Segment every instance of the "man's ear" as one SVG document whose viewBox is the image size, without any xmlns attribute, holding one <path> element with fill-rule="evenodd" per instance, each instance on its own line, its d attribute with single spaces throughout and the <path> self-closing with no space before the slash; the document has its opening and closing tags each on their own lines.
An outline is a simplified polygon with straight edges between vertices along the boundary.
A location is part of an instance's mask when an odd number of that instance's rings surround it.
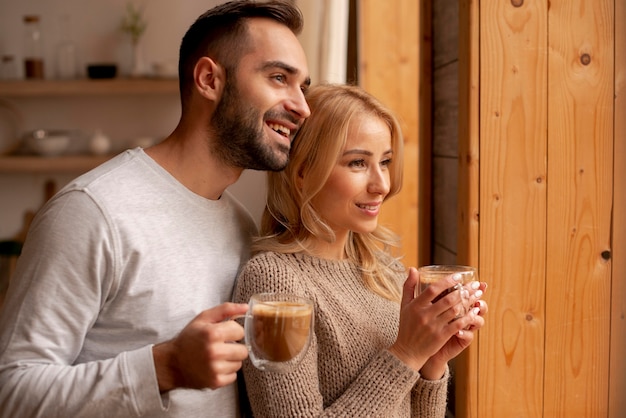
<svg viewBox="0 0 626 418">
<path fill-rule="evenodd" d="M 204 56 L 198 60 L 194 68 L 194 80 L 196 88 L 201 95 L 206 98 L 213 101 L 218 101 L 221 96 L 225 82 L 225 72 L 223 68 L 212 59 L 209 57 Z"/>
</svg>

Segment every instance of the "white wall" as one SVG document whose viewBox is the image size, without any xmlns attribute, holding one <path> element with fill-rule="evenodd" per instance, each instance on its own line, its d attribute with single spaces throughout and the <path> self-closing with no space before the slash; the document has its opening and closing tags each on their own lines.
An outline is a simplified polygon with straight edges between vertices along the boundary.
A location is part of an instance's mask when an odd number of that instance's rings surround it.
<svg viewBox="0 0 626 418">
<path fill-rule="evenodd" d="M 130 71 L 130 46 L 128 38 L 117 29 L 126 7 L 126 0 L 0 0 L 0 54 L 12 54 L 21 63 L 23 29 L 22 18 L 23 14 L 37 14 L 41 17 L 46 53 L 46 78 L 54 78 L 54 50 L 61 37 L 59 21 L 63 15 L 70 15 L 72 37 L 78 48 L 81 67 L 90 62 L 112 61 L 117 63 L 123 76 Z M 52 98 L 38 99 L 30 98 L 10 99 L 8 104 L 19 112 L 18 135 L 36 128 L 78 128 L 88 132 L 100 128 L 112 139 L 118 149 L 124 148 L 136 137 L 149 136 L 159 139 L 169 134 L 176 124 L 180 114 L 178 96 L 127 98 L 121 102 L 119 97 Z M 135 3 L 143 6 L 148 27 L 142 39 L 143 60 L 149 65 L 154 62 L 177 63 L 179 43 L 185 31 L 197 16 L 222 0 L 146 0 Z M 52 177 L 60 188 L 74 176 L 60 175 L 0 174 L 0 240 L 11 238 L 21 230 L 24 211 L 35 210 L 42 204 L 44 182 Z M 238 183 L 231 188 L 258 221 L 265 201 L 264 173 L 246 171 Z M 14 123 L 9 112 L 0 109 L 0 132 L 6 132 L 6 126 Z M 12 142 L 7 138 L 0 138 L 0 153 L 10 147 Z"/>
<path fill-rule="evenodd" d="M 26 14 L 38 14 L 41 18 L 41 24 L 44 35 L 47 62 L 46 75 L 52 77 L 54 48 L 60 38 L 60 18 L 65 15 L 69 15 L 71 20 L 71 33 L 80 50 L 81 62 L 113 61 L 121 65 L 123 73 L 128 73 L 130 66 L 130 47 L 127 36 L 117 29 L 126 10 L 127 0 L 0 0 L 0 51 L 21 57 L 23 27 L 22 16 Z M 142 8 L 149 25 L 142 39 L 145 60 L 149 62 L 170 60 L 176 62 L 178 57 L 178 47 L 183 34 L 196 17 L 207 9 L 223 1 L 217 0 L 185 0 L 181 1 L 161 0 L 134 0 Z"/>
</svg>

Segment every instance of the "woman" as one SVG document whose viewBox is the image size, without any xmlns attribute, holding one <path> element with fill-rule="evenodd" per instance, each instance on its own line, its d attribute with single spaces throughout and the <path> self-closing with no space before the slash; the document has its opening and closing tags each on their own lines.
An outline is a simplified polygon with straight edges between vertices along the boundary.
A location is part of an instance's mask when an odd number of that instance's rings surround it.
<svg viewBox="0 0 626 418">
<path fill-rule="evenodd" d="M 315 331 L 309 351 L 296 371 L 285 374 L 258 371 L 248 360 L 242 368 L 252 410 L 256 417 L 318 416 L 445 417 L 448 374 L 447 363 L 471 343 L 474 330 L 483 326 L 487 305 L 479 299 L 486 285 L 482 282 L 479 289 L 470 289 L 472 309 L 458 320 L 454 320 L 460 301 L 460 292 L 453 292 L 431 304 L 438 294 L 456 283 L 452 276 L 432 285 L 415 298 L 418 274 L 414 267 L 407 270 L 389 251 L 397 242 L 395 235 L 377 223 L 381 204 L 400 190 L 402 177 L 403 141 L 399 124 L 391 112 L 372 96 L 356 86 L 322 85 L 310 89 L 306 97 L 312 112 L 294 139 L 287 170 L 268 174 L 268 200 L 261 226 L 261 236 L 254 244 L 254 256 L 241 271 L 235 291 L 235 301 L 246 302 L 253 293 L 280 292 L 301 294 L 315 302 Z"/>
</svg>

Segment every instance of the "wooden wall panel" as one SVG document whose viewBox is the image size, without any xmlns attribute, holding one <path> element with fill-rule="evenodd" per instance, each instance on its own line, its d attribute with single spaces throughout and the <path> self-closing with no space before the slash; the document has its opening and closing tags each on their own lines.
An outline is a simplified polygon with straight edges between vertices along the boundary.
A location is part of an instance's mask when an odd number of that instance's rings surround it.
<svg viewBox="0 0 626 418">
<path fill-rule="evenodd" d="M 547 119 L 546 100 L 548 92 L 546 56 L 538 51 L 544 51 L 547 43 L 547 0 L 541 1 L 513 2 L 480 2 L 480 242 L 479 267 L 481 278 L 489 283 L 487 299 L 490 305 L 488 324 L 481 332 L 479 354 L 479 417 L 541 417 L 544 368 L 544 336 L 546 228 L 546 175 Z"/>
<path fill-rule="evenodd" d="M 421 68 L 420 55 L 420 31 L 424 29 L 420 22 L 420 3 L 413 0 L 395 0 L 384 2 L 373 0 L 362 0 L 357 3 L 358 25 L 359 84 L 391 108 L 401 120 L 405 142 L 405 158 L 404 185 L 401 193 L 386 203 L 381 214 L 381 223 L 388 226 L 401 235 L 403 247 L 404 261 L 407 266 L 415 266 L 423 262 L 429 247 L 428 208 L 418 204 L 422 201 L 428 201 L 427 190 L 423 187 L 424 177 L 418 174 L 424 170 L 422 149 L 417 145 L 423 136 L 420 112 L 428 111 L 430 95 L 420 90 L 423 73 L 417 70 Z"/>
<path fill-rule="evenodd" d="M 458 62 L 455 61 L 439 69 L 435 68 L 433 75 L 433 107 L 432 181 L 432 219 L 431 223 L 433 248 L 431 258 L 433 263 L 446 264 L 456 264 L 458 224 L 452 220 L 456 219 L 458 195 L 457 191 L 458 179 L 458 128 L 457 124 L 458 116 Z M 433 21 L 434 28 L 438 26 L 437 22 Z"/>
<path fill-rule="evenodd" d="M 480 60 L 480 12 L 479 3 L 474 0 L 459 0 L 459 118 L 458 123 L 459 145 L 459 157 L 457 237 L 457 263 L 478 266 L 481 275 L 479 263 L 479 189 L 480 113 Z M 478 390 L 479 383 L 478 356 L 484 333 L 480 331 L 471 345 L 456 359 L 456 378 L 455 411 L 457 417 L 478 418 L 479 395 Z M 490 280 L 486 276 L 483 280 Z M 490 285 L 488 292 L 492 290 Z"/>
<path fill-rule="evenodd" d="M 549 165 L 547 227 L 548 243 L 546 293 L 546 318 L 545 415 L 552 417 L 606 417 L 609 371 L 611 266 L 610 259 L 602 256 L 611 250 L 611 221 L 613 180 L 613 153 L 614 31 L 613 0 L 552 0 L 549 11 L 549 68 L 550 90 L 548 98 L 549 134 L 548 161 Z"/>
<path fill-rule="evenodd" d="M 487 324 L 464 358 L 465 364 L 458 372 L 466 386 L 457 388 L 457 417 L 626 417 L 626 225 L 626 41 L 626 3 L 620 0 L 571 0 L 491 2 L 462 1 L 461 24 L 469 27 L 461 31 L 460 72 L 460 135 L 462 148 L 480 153 L 479 179 L 463 187 L 460 180 L 459 259 L 478 257 L 481 277 L 490 283 L 486 298 L 491 306 Z M 472 199 L 479 194 L 479 229 L 472 228 Z M 472 173 L 471 167 L 461 166 L 460 173 Z"/>
<path fill-rule="evenodd" d="M 481 277 L 489 283 L 487 324 L 457 363 L 456 417 L 626 417 L 626 175 L 626 2 L 619 0 L 581 0 L 493 1 L 461 0 L 459 4 L 460 21 L 459 80 L 459 227 L 458 262 L 478 265 Z M 393 4 L 363 0 L 362 40 L 361 71 L 364 86 L 404 115 L 407 85 L 420 84 L 419 101 L 422 105 L 425 77 L 419 82 L 407 75 L 408 68 L 395 68 L 401 61 L 403 25 L 410 24 L 405 12 L 391 11 L 397 4 L 401 11 L 412 1 L 396 0 Z M 414 201 L 397 199 L 397 211 L 390 217 L 404 232 L 403 220 Z M 421 155 L 413 148 L 406 157 L 421 164 Z M 426 125 L 423 115 L 416 111 L 417 126 Z M 376 30 L 383 24 L 389 31 Z"/>
<path fill-rule="evenodd" d="M 611 327 L 610 334 L 611 338 L 609 372 L 609 418 L 623 418 L 626 414 L 626 281 L 626 1 L 615 1 L 615 98 L 614 107 L 615 111 L 614 154 L 613 162 L 614 178 L 613 194 L 614 200 L 612 227 L 613 231 L 612 246 L 612 280 Z"/>
</svg>

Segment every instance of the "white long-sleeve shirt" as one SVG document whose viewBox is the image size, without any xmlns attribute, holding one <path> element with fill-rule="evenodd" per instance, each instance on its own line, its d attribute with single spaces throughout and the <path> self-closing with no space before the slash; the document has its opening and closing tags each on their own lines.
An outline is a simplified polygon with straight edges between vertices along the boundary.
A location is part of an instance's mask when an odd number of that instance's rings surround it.
<svg viewBox="0 0 626 418">
<path fill-rule="evenodd" d="M 216 390 L 174 390 L 163 396 L 159 393 L 152 355 L 152 345 L 172 338 L 200 312 L 230 299 L 237 272 L 249 256 L 250 237 L 256 228 L 250 214 L 227 192 L 217 201 L 207 200 L 188 190 L 138 148 L 125 152 L 67 185 L 37 214 L 29 232 L 0 317 L 0 417 L 59 416 L 65 417 L 124 416 L 234 416 L 238 414 L 236 386 L 232 385 Z"/>
</svg>

